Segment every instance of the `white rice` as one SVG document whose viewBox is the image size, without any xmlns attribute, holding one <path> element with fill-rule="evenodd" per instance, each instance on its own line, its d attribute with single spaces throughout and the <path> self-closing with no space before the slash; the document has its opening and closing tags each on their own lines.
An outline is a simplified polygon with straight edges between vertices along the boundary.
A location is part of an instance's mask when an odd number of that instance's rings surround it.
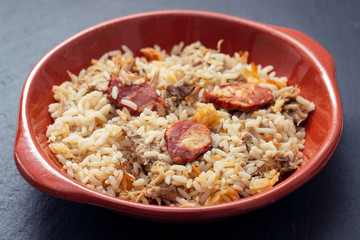
<svg viewBox="0 0 360 240">
<path fill-rule="evenodd" d="M 281 174 L 284 168 L 280 163 L 284 158 L 290 170 L 296 169 L 302 161 L 301 151 L 304 147 L 305 130 L 290 112 L 284 112 L 282 99 L 277 97 L 271 106 L 248 113 L 233 113 L 220 109 L 213 109 L 210 105 L 201 101 L 204 90 L 218 85 L 236 82 L 244 75 L 249 82 L 254 82 L 273 91 L 276 97 L 286 90 L 287 77 L 276 77 L 273 66 L 264 66 L 247 63 L 246 54 L 236 53 L 232 56 L 209 49 L 197 42 L 185 47 L 182 42 L 171 50 L 172 55 L 168 55 L 157 46 L 155 47 L 164 57 L 164 61 L 148 61 L 143 57 L 136 58 L 129 48 L 122 46 L 122 51 L 116 50 L 105 54 L 98 60 L 94 60 L 89 68 L 81 70 L 78 76 L 69 73 L 70 80 L 52 88 L 56 102 L 49 106 L 49 111 L 55 122 L 48 127 L 47 134 L 50 149 L 70 176 L 88 187 L 112 196 L 146 204 L 160 204 L 172 206 L 186 206 L 211 205 L 241 199 L 267 190 L 281 180 Z M 179 81 L 187 75 L 195 78 L 198 92 L 191 98 L 179 103 L 172 102 L 167 105 L 168 114 L 164 117 L 159 117 L 156 111 L 145 110 L 138 116 L 132 116 L 126 107 L 136 111 L 139 107 L 134 102 L 124 99 L 120 101 L 126 108 L 118 109 L 109 100 L 106 90 L 110 77 L 130 67 L 126 64 L 134 60 L 136 69 L 140 75 L 144 76 L 161 97 L 166 98 L 166 87 Z M 211 126 L 212 147 L 192 162 L 181 165 L 174 164 L 168 154 L 164 134 L 165 130 L 180 121 L 191 120 L 202 111 L 210 111 L 198 119 L 206 126 L 212 119 L 217 118 L 217 126 Z M 130 127 L 144 139 L 143 144 L 148 147 L 143 150 L 136 147 L 123 128 Z M 293 100 L 299 104 L 301 112 L 307 114 L 315 109 L 314 104 L 299 96 L 295 96 Z M 139 158 L 157 159 L 149 165 L 144 165 Z M 118 97 L 119 89 L 115 86 L 110 94 L 114 100 Z M 131 84 L 127 79 L 123 79 L 124 84 Z M 250 145 L 248 139 L 249 133 L 252 140 Z"/>
<path fill-rule="evenodd" d="M 122 99 L 121 102 L 122 104 L 134 110 L 137 110 L 137 105 L 133 102 L 128 100 Z"/>
</svg>

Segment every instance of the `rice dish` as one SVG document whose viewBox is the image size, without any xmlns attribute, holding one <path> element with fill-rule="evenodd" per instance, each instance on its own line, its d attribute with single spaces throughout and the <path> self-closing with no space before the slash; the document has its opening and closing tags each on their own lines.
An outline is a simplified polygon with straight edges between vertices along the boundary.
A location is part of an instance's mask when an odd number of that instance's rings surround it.
<svg viewBox="0 0 360 240">
<path fill-rule="evenodd" d="M 300 89 L 296 86 L 287 86 L 287 77 L 277 77 L 272 66 L 263 66 L 248 62 L 248 52 L 237 52 L 232 55 L 221 53 L 221 40 L 216 49 L 208 49 L 198 41 L 187 46 L 182 43 L 174 46 L 170 55 L 158 47 L 141 49 L 142 56 L 137 57 L 125 46 L 120 50 L 105 53 L 100 59 L 92 60 L 91 65 L 76 75 L 69 72 L 70 80 L 53 87 L 55 103 L 49 105 L 49 111 L 54 121 L 46 130 L 50 148 L 69 176 L 88 187 L 112 196 L 140 203 L 187 207 L 219 204 L 248 197 L 271 188 L 287 174 L 297 169 L 303 160 L 302 150 L 305 142 L 305 130 L 303 123 L 315 108 L 314 104 L 300 96 Z M 205 140 L 194 134 L 197 138 L 189 143 L 189 148 L 202 149 L 188 158 L 182 157 L 178 151 L 179 145 L 175 144 L 171 145 L 171 138 L 166 136 L 176 125 L 185 123 L 209 129 L 203 136 L 210 136 L 205 145 L 201 145 Z M 220 102 L 206 97 L 210 94 L 217 96 L 237 97 L 239 92 L 227 91 L 247 84 L 254 87 L 270 97 L 255 106 L 256 98 L 250 101 L 250 106 L 234 109 L 227 99 Z M 135 91 L 133 101 L 119 95 Z M 180 161 L 173 157 L 170 147 L 180 155 Z M 152 99 L 145 103 L 138 105 L 140 100 Z"/>
</svg>

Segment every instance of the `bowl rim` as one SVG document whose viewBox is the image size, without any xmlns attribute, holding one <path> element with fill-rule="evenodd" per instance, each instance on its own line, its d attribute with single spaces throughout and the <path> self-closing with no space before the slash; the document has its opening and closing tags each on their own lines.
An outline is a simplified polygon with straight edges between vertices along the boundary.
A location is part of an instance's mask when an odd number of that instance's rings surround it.
<svg viewBox="0 0 360 240">
<path fill-rule="evenodd" d="M 83 30 L 60 43 L 46 53 L 36 64 L 30 72 L 24 84 L 20 99 L 17 131 L 14 149 L 14 159 L 20 173 L 29 183 L 39 190 L 56 197 L 79 202 L 92 204 L 112 209 L 123 213 L 150 219 L 154 217 L 161 219 L 174 219 L 179 220 L 183 219 L 202 220 L 229 216 L 250 211 L 274 202 L 289 194 L 304 184 L 320 171 L 328 161 L 335 149 L 340 139 L 343 125 L 343 117 L 341 101 L 336 82 L 334 61 L 328 52 L 314 40 L 302 33 L 292 29 L 270 25 L 234 16 L 213 12 L 194 10 L 160 10 L 133 14 L 108 20 L 89 27 Z M 331 117 L 331 127 L 321 149 L 310 158 L 313 160 L 304 165 L 300 174 L 293 173 L 288 179 L 268 190 L 252 196 L 231 202 L 208 206 L 185 207 L 158 206 L 132 202 L 110 196 L 87 187 L 54 167 L 43 153 L 41 148 L 37 142 L 29 118 L 29 106 L 27 101 L 30 94 L 29 89 L 41 66 L 55 53 L 72 42 L 92 32 L 116 23 L 130 21 L 147 17 L 160 16 L 170 15 L 202 17 L 206 17 L 240 23 L 260 31 L 267 32 L 291 45 L 299 51 L 308 56 L 322 73 L 322 79 L 325 83 L 330 97 L 333 113 Z M 42 183 L 43 178 L 29 169 L 30 161 L 37 162 L 37 166 L 51 172 L 51 180 L 55 185 L 57 177 L 64 184 L 71 184 L 70 192 L 59 191 L 52 186 Z M 28 153 L 26 157 L 23 152 Z M 196 216 L 199 212 L 201 216 Z M 157 217 L 151 214 L 157 214 Z"/>
</svg>

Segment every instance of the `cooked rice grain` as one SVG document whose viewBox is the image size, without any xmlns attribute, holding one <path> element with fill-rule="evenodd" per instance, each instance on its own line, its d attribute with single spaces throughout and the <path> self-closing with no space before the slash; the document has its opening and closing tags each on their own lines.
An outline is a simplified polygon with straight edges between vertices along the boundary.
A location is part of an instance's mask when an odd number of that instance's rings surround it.
<svg viewBox="0 0 360 240">
<path fill-rule="evenodd" d="M 248 53 L 236 53 L 232 56 L 220 52 L 220 41 L 217 50 L 208 49 L 199 42 L 186 46 L 182 43 L 173 47 L 169 56 L 156 45 L 154 49 L 164 56 L 165 61 L 148 61 L 143 57 L 135 58 L 130 49 L 123 45 L 121 51 L 117 50 L 106 53 L 98 60 L 93 60 L 91 66 L 80 71 L 78 76 L 68 72 L 70 80 L 52 88 L 56 103 L 50 104 L 49 111 L 54 123 L 49 126 L 46 134 L 50 142 L 49 147 L 70 176 L 91 188 L 109 195 L 147 204 L 160 204 L 172 206 L 188 206 L 209 205 L 232 201 L 259 193 L 272 187 L 279 181 L 281 172 L 295 170 L 302 161 L 301 151 L 304 147 L 305 129 L 294 122 L 301 116 L 306 116 L 315 109 L 315 105 L 299 95 L 289 96 L 298 90 L 293 87 L 287 87 L 287 77 L 277 77 L 272 66 L 263 66 L 247 62 Z M 144 76 L 160 96 L 166 99 L 167 95 L 166 87 L 183 79 L 192 79 L 197 90 L 184 101 L 178 102 L 171 101 L 167 103 L 168 114 L 164 117 L 159 117 L 156 111 L 145 110 L 138 116 L 132 116 L 127 108 L 118 109 L 109 101 L 106 91 L 110 77 L 120 72 L 123 84 L 131 84 L 122 74 L 133 67 L 140 75 Z M 272 89 L 276 99 L 270 107 L 247 113 L 237 112 L 231 114 L 225 110 L 215 109 L 212 105 L 201 101 L 205 89 L 224 84 L 245 80 Z M 165 130 L 180 121 L 193 120 L 206 125 L 211 129 L 212 147 L 192 162 L 181 165 L 174 164 L 168 154 L 164 137 Z M 131 129 L 143 140 L 140 144 L 131 139 L 126 132 L 126 128 Z M 120 103 L 134 110 L 139 107 L 134 102 L 123 99 Z M 296 109 L 285 111 L 284 106 L 289 103 L 296 103 Z M 113 100 L 117 98 L 120 89 L 113 87 L 111 94 Z"/>
</svg>

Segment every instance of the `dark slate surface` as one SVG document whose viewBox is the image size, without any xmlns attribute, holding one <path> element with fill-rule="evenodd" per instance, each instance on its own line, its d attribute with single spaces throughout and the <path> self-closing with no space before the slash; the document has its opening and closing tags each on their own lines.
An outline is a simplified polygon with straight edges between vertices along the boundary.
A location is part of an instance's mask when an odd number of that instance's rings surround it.
<svg viewBox="0 0 360 240">
<path fill-rule="evenodd" d="M 299 0 L 283 1 L 279 0 L 273 1 L 226 1 L 216 0 L 202 1 L 188 0 L 168 1 L 164 0 L 155 2 L 143 0 L 117 1 L 105 0 L 77 1 L 48 1 L 44 0 L 28 1 L 1 0 L 0 5 L 0 125 L 1 132 L 0 139 L 1 166 L 0 173 L 0 239 L 96 239 L 117 238 L 128 239 L 164 237 L 178 239 L 220 238 L 247 239 L 360 239 L 360 173 L 359 145 L 360 128 L 358 122 L 359 112 L 358 108 L 360 84 L 359 58 L 360 26 L 359 1 L 307 1 Z M 98 207 L 65 201 L 48 196 L 36 190 L 24 181 L 16 169 L 13 159 L 13 145 L 16 131 L 17 109 L 23 83 L 32 66 L 51 48 L 80 30 L 102 21 L 129 14 L 144 11 L 175 8 L 209 10 L 234 15 L 263 22 L 297 29 L 309 35 L 325 47 L 332 55 L 336 61 L 338 82 L 342 98 L 345 118 L 343 135 L 339 145 L 327 166 L 314 178 L 298 190 L 274 204 L 253 212 L 227 220 L 195 225 L 175 225 L 146 222 L 122 216 Z"/>
</svg>

